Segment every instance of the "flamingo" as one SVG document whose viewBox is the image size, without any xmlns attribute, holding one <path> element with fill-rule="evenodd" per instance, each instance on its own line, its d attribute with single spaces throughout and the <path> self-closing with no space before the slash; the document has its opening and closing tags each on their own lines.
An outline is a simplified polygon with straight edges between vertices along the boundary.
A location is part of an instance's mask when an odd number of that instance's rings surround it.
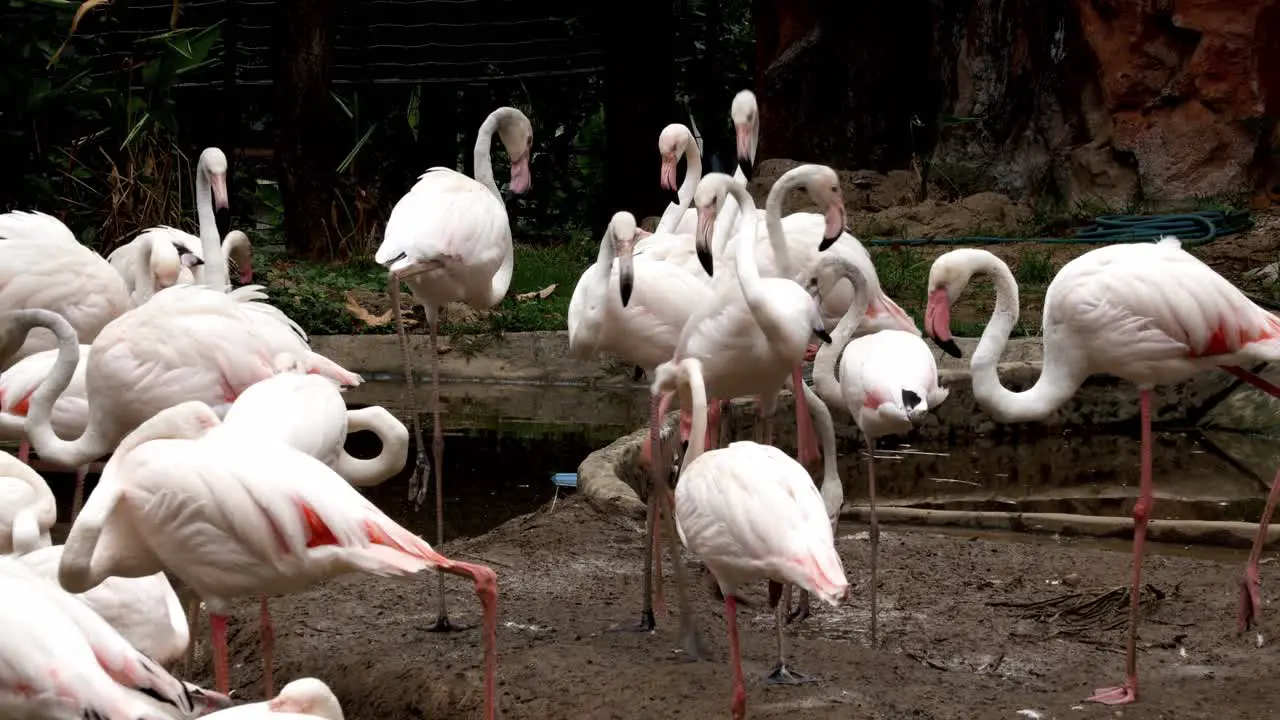
<svg viewBox="0 0 1280 720">
<path fill-rule="evenodd" d="M 775 608 L 778 660 L 767 681 L 774 683 L 808 682 L 810 678 L 788 668 L 785 649 L 783 609 L 779 602 L 783 584 L 795 584 L 833 605 L 848 597 L 849 586 L 835 544 L 825 502 L 803 466 L 776 448 L 752 442 L 734 442 L 726 448 L 704 452 L 703 437 L 706 426 L 706 394 L 701 362 L 695 357 L 658 367 L 653 392 L 676 385 L 692 399 L 694 428 L 675 491 L 675 515 L 680 541 L 706 564 L 723 594 L 734 680 L 732 715 L 737 720 L 745 717 L 746 694 L 742 671 L 736 615 L 737 593 L 744 584 L 768 579 L 770 605 Z"/>
<path fill-rule="evenodd" d="M 340 704 L 330 688 L 323 682 L 315 678 L 305 677 L 293 681 L 283 687 L 278 695 L 269 701 L 242 705 L 218 711 L 207 716 L 219 720 L 282 720 L 310 718 L 318 718 L 324 720 L 345 720 Z"/>
<path fill-rule="evenodd" d="M 229 268 L 237 271 L 240 284 L 244 285 L 253 284 L 252 246 L 247 234 L 239 230 L 231 230 L 224 237 L 221 246 L 221 252 Z M 183 267 L 180 271 L 179 284 L 198 284 L 203 278 L 202 266 L 204 249 L 199 237 L 171 228 L 162 226 L 151 230 L 163 229 L 171 232 L 170 239 L 181 253 L 191 252 L 191 256 L 183 255 Z"/>
<path fill-rule="evenodd" d="M 25 427 L 32 394 L 52 371 L 56 363 L 59 350 L 53 349 L 39 352 L 25 357 L 0 374 L 0 439 L 20 441 L 18 459 L 25 463 L 29 460 L 30 444 Z M 59 437 L 79 437 L 84 431 L 89 414 L 85 378 L 85 373 L 91 345 L 79 345 L 80 357 L 68 386 L 55 402 L 50 422 Z M 77 510 L 83 497 L 83 490 L 88 468 L 86 464 L 75 467 L 76 476 L 72 507 Z"/>
<path fill-rule="evenodd" d="M 870 567 L 871 645 L 877 644 L 877 574 L 879 529 L 875 512 L 875 449 L 879 437 L 908 432 L 948 396 L 949 390 L 939 386 L 936 362 L 928 346 L 919 335 L 891 328 L 854 339 L 853 334 L 867 305 L 866 295 L 853 302 L 833 333 L 831 342 L 817 351 L 813 375 L 815 388 L 826 403 L 844 406 L 853 417 L 867 443 L 868 499 L 870 510 Z M 836 256 L 823 260 L 822 270 L 835 270 L 856 288 L 864 287 L 865 277 L 859 268 Z M 802 594 L 796 618 L 808 617 L 808 597 Z M 833 520 L 833 532 L 838 519 L 837 515 Z M 839 364 L 839 381 L 835 376 Z"/>
<path fill-rule="evenodd" d="M 56 502 L 53 494 L 44 480 L 38 473 L 7 452 L 0 451 L 0 554 L 16 553 L 20 555 L 32 552 L 51 544 L 50 529 L 56 521 Z"/>
<path fill-rule="evenodd" d="M 1107 373 L 1136 383 L 1140 391 L 1141 437 L 1141 476 L 1139 498 L 1134 507 L 1133 573 L 1124 685 L 1100 690 L 1087 700 L 1111 705 L 1135 702 L 1139 695 L 1135 653 L 1139 590 L 1145 536 L 1152 505 L 1151 397 L 1153 385 L 1180 382 L 1207 368 L 1219 367 L 1277 397 L 1280 389 L 1238 366 L 1244 363 L 1280 360 L 1280 320 L 1250 301 L 1242 292 L 1184 249 L 1175 237 L 1164 237 L 1153 243 L 1113 245 L 1095 249 L 1070 261 L 1057 273 L 1046 293 L 1043 308 L 1044 366 L 1035 386 L 1023 392 L 1012 392 L 1001 386 L 996 367 L 1019 313 L 1017 284 L 1007 265 L 990 252 L 977 249 L 957 249 L 936 258 L 929 275 L 925 329 L 937 345 L 956 358 L 962 356 L 950 333 L 950 305 L 960 297 L 973 274 L 992 274 L 997 294 L 995 308 L 971 361 L 974 396 L 979 405 L 998 422 L 1020 422 L 1044 419 L 1065 402 L 1092 373 Z M 1239 632 L 1248 629 L 1261 610 L 1257 564 L 1280 487 L 1280 476 L 1272 486 L 1240 587 Z"/>
<path fill-rule="evenodd" d="M 371 487 L 380 484 L 401 471 L 406 463 L 409 444 L 408 429 L 385 408 L 374 406 L 353 410 L 347 409 L 338 385 L 328 378 L 307 374 L 305 365 L 293 353 L 282 353 L 273 360 L 275 375 L 253 384 L 238 396 L 224 418 L 225 424 L 265 437 L 275 437 L 298 450 L 318 459 L 354 486 Z M 356 459 L 345 451 L 344 444 L 348 434 L 362 430 L 372 431 L 381 441 L 382 451 L 373 459 Z"/>
<path fill-rule="evenodd" d="M 513 270 L 512 236 L 502 196 L 494 180 L 490 151 L 493 135 L 498 134 L 511 160 L 510 192 L 525 193 L 531 185 L 529 163 L 533 138 L 531 122 L 518 108 L 501 107 L 493 111 L 480 126 L 474 149 L 474 179 L 448 168 L 434 167 L 422 175 L 416 185 L 394 206 L 386 227 L 384 239 L 374 256 L 376 262 L 389 268 L 392 305 L 396 313 L 418 448 L 418 470 L 411 479 L 411 491 L 420 503 L 425 496 L 425 483 L 418 485 L 419 473 L 425 474 L 425 457 L 414 391 L 412 363 L 400 313 L 399 286 L 402 281 L 408 284 L 416 300 L 424 306 L 429 325 L 432 364 L 433 454 L 436 491 L 437 544 L 444 543 L 442 476 L 443 431 L 440 420 L 438 326 L 440 306 L 459 300 L 479 309 L 493 307 L 506 296 Z M 463 630 L 468 626 L 449 621 L 441 575 L 438 619 L 432 631 Z"/>
<path fill-rule="evenodd" d="M 95 612 L 14 558 L 0 558 L 0 693 L 0 716 L 11 718 L 50 718 L 63 719 L 102 718 L 106 720 L 165 720 L 175 711 L 192 717 L 197 711 L 196 699 L 225 707 L 231 702 L 224 694 L 207 693 L 176 679 L 136 649 Z"/>
<path fill-rule="evenodd" d="M 87 591 L 73 596 L 108 622 L 119 634 L 139 651 L 163 666 L 169 666 L 182 656 L 189 644 L 189 629 L 179 598 L 163 571 L 143 577 L 110 577 Z M 37 575 L 54 583 L 58 583 L 58 569 L 65 549 L 64 545 L 44 547 L 20 556 L 20 560 Z"/>
<path fill-rule="evenodd" d="M 80 348 L 74 330 L 60 315 L 44 310 L 20 310 L 0 315 L 0 362 L 10 355 L 32 328 L 48 328 L 59 338 L 57 364 L 36 390 L 19 402 L 26 405 L 26 431 L 34 448 L 50 462 L 78 468 L 110 452 L 120 439 L 153 413 L 185 399 L 201 399 L 225 412 L 236 396 L 251 384 L 272 375 L 271 359 L 280 352 L 293 352 L 305 358 L 308 369 L 347 385 L 359 385 L 361 378 L 309 349 L 299 329 L 275 307 L 256 301 L 265 298 L 257 286 L 244 286 L 229 293 L 200 286 L 179 285 L 161 291 L 146 303 L 112 321 L 95 339 L 84 371 L 89 415 L 83 433 L 72 442 L 59 437 L 50 423 L 55 401 L 70 382 L 79 363 Z"/>
<path fill-rule="evenodd" d="M 124 281 L 105 259 L 80 243 L 62 222 L 44 213 L 16 211 L 0 215 L 0 309 L 38 308 L 55 312 L 64 317 L 78 336 L 87 343 L 91 342 L 107 324 L 131 308 L 132 303 Z M 40 330 L 0 359 L 0 371 L 26 356 L 54 347 L 55 341 L 47 331 Z"/>
<path fill-rule="evenodd" d="M 484 609 L 485 651 L 485 718 L 494 719 L 496 660 L 496 574 L 489 568 L 448 559 L 390 519 L 323 463 L 279 441 L 225 425 L 207 404 L 190 400 L 160 411 L 128 435 L 107 463 L 99 485 L 70 531 L 59 570 L 59 582 L 70 592 L 84 592 L 113 575 L 136 577 L 166 569 L 184 581 L 209 605 L 217 687 L 225 694 L 229 687 L 225 615 L 231 599 L 245 595 L 261 596 L 293 592 L 347 572 L 360 571 L 382 576 L 403 577 L 430 567 L 473 580 Z M 269 695 L 273 632 L 265 600 L 261 603 L 265 681 Z"/>
<path fill-rule="evenodd" d="M 202 262 L 196 255 L 189 253 L 183 254 L 176 245 L 163 237 L 159 230 L 173 230 L 169 228 L 156 228 L 141 233 L 131 242 L 119 247 L 106 257 L 107 261 L 120 275 L 124 281 L 134 306 L 147 301 L 157 291 L 178 283 L 181 272 L 187 263 L 195 264 Z"/>
</svg>

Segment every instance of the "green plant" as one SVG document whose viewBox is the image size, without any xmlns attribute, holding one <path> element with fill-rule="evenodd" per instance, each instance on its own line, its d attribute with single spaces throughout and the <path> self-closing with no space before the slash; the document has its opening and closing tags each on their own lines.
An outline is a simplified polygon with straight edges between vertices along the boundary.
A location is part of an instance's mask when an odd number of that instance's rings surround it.
<svg viewBox="0 0 1280 720">
<path fill-rule="evenodd" d="M 1025 249 L 1017 259 L 1015 276 L 1020 285 L 1047 285 L 1052 279 L 1055 273 L 1052 254 L 1049 250 L 1041 248 Z"/>
</svg>

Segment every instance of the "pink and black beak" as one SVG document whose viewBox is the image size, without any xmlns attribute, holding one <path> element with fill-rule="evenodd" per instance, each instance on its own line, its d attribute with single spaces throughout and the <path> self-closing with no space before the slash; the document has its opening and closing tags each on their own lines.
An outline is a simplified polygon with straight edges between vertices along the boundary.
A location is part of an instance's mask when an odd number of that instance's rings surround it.
<svg viewBox="0 0 1280 720">
<path fill-rule="evenodd" d="M 824 251 L 831 247 L 843 234 L 846 221 L 846 213 L 841 193 L 837 192 L 835 197 L 824 214 L 825 226 L 823 238 L 819 246 L 819 252 Z"/>
<path fill-rule="evenodd" d="M 230 224 L 229 199 L 225 173 L 210 173 L 210 184 L 216 225 L 219 237 L 224 237 L 230 230 Z"/>
<path fill-rule="evenodd" d="M 715 206 L 697 209 L 697 224 L 695 232 L 695 247 L 698 259 L 700 263 L 708 275 L 713 277 L 713 264 L 712 241 L 717 209 Z"/>
<path fill-rule="evenodd" d="M 625 309 L 628 305 L 634 286 L 634 264 L 633 259 L 635 239 L 614 238 L 615 253 L 618 261 L 618 269 L 619 287 L 622 305 Z"/>
<path fill-rule="evenodd" d="M 678 163 L 678 159 L 675 153 L 662 155 L 662 162 L 660 180 L 660 184 L 663 189 L 671 193 L 671 202 L 678 205 L 679 201 L 677 176 Z"/>
<path fill-rule="evenodd" d="M 751 149 L 751 125 L 747 123 L 735 124 L 737 154 L 738 164 L 748 182 L 752 179 L 754 170 Z"/>
<path fill-rule="evenodd" d="M 511 174 L 508 189 L 513 194 L 523 194 L 531 188 L 530 153 L 526 152 L 521 157 L 513 159 L 511 165 Z"/>
<path fill-rule="evenodd" d="M 963 353 L 955 342 L 950 330 L 950 301 L 946 289 L 941 287 L 936 289 L 929 294 L 925 315 L 925 332 L 936 345 L 950 356 L 957 358 L 963 357 Z"/>
</svg>

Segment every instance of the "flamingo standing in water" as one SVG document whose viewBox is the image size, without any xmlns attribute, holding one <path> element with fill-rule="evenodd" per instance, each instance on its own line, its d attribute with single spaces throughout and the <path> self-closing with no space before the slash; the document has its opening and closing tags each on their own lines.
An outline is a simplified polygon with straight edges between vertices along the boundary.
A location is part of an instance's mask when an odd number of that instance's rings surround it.
<svg viewBox="0 0 1280 720">
<path fill-rule="evenodd" d="M 37 472 L 8 453 L 0 450 L 0 554 L 14 553 L 20 555 L 29 553 L 51 544 L 50 530 L 56 521 L 56 501 L 46 482 Z"/>
<path fill-rule="evenodd" d="M 1238 366 L 1244 363 L 1280 360 L 1280 320 L 1250 301 L 1240 290 L 1181 247 L 1177 238 L 1165 237 L 1154 243 L 1113 245 L 1093 250 L 1067 263 L 1050 283 L 1043 305 L 1044 368 L 1034 386 L 1025 392 L 1013 392 L 1001 386 L 996 367 L 1019 313 L 1017 284 L 1007 265 L 990 252 L 977 249 L 954 250 L 936 258 L 929 275 L 925 330 L 941 348 L 956 357 L 962 356 L 950 333 L 950 308 L 976 273 L 992 274 L 997 294 L 994 310 L 971 361 L 975 400 L 987 413 L 1000 422 L 1036 421 L 1047 417 L 1071 397 L 1089 375 L 1104 372 L 1136 383 L 1140 390 L 1141 434 L 1141 485 L 1134 511 L 1133 569 L 1125 680 L 1122 686 L 1100 690 L 1089 701 L 1115 705 L 1133 702 L 1138 698 L 1136 651 L 1140 580 L 1145 534 L 1153 502 L 1152 479 L 1151 398 L 1153 385 L 1181 382 L 1206 369 L 1219 367 L 1279 398 L 1280 389 Z M 1257 564 L 1280 487 L 1280 474 L 1272 485 L 1240 588 L 1239 631 L 1243 632 L 1256 620 L 1261 608 Z"/>
<path fill-rule="evenodd" d="M 701 558 L 715 578 L 724 599 L 734 677 L 732 716 L 739 720 L 745 717 L 746 694 L 740 658 L 736 610 L 736 593 L 746 584 L 768 579 L 770 604 L 775 608 L 778 660 L 767 681 L 778 683 L 807 682 L 809 678 L 788 668 L 785 649 L 783 608 L 779 603 L 783 584 L 795 584 L 833 605 L 847 597 L 849 585 L 833 539 L 832 527 L 824 500 L 805 469 L 797 462 L 773 446 L 737 441 L 726 448 L 704 452 L 703 439 L 706 426 L 706 394 L 699 359 L 688 358 L 658 367 L 653 392 L 675 386 L 691 399 L 694 427 L 675 491 L 675 516 L 680 539 L 690 551 Z"/>
<path fill-rule="evenodd" d="M 928 346 L 919 335 L 895 329 L 888 329 L 854 339 L 853 335 L 867 304 L 864 290 L 835 328 L 831 343 L 824 345 L 816 354 L 813 376 L 815 388 L 827 404 L 843 405 L 853 417 L 867 443 L 868 500 L 870 511 L 870 576 L 869 593 L 871 612 L 870 634 L 872 647 L 877 644 L 877 575 L 879 530 L 875 509 L 875 449 L 879 437 L 908 432 L 922 420 L 928 412 L 946 399 L 950 391 L 939 386 L 936 362 Z M 858 289 L 865 287 L 862 271 L 836 255 L 824 260 L 820 270 L 824 272 L 834 271 Z M 794 619 L 801 620 L 809 615 L 808 597 L 804 594 Z M 833 532 L 838 519 L 838 515 L 833 518 Z M 839 364 L 839 380 L 835 377 Z"/>
<path fill-rule="evenodd" d="M 191 587 L 208 604 L 218 689 L 225 694 L 229 686 L 225 616 L 230 600 L 243 595 L 259 596 L 295 592 L 344 573 L 359 571 L 400 578 L 430 567 L 473 580 L 484 609 L 485 651 L 485 718 L 494 719 L 496 663 L 496 574 L 487 567 L 449 560 L 390 519 L 323 463 L 275 439 L 225 426 L 207 404 L 191 400 L 156 413 L 125 438 L 109 460 L 98 487 L 68 534 L 58 578 L 68 592 L 85 592 L 112 575 L 136 577 L 167 569 Z M 261 604 L 265 681 L 270 695 L 272 632 L 265 596 Z"/>
<path fill-rule="evenodd" d="M 402 281 L 408 284 L 416 300 L 424 306 L 429 325 L 432 365 L 433 453 L 436 491 L 437 543 L 444 543 L 442 475 L 443 432 L 440 420 L 438 325 L 440 307 L 450 302 L 462 301 L 480 310 L 494 306 L 505 297 L 513 272 L 512 235 L 501 193 L 494 180 L 490 152 L 493 135 L 498 134 L 511 159 L 510 192 L 519 194 L 527 191 L 531 183 L 529 165 L 533 136 L 530 121 L 520 110 L 504 106 L 492 112 L 480 126 L 474 150 L 474 179 L 445 167 L 430 168 L 394 207 L 386 227 L 384 239 L 374 256 L 376 262 L 389 268 L 391 298 L 398 325 L 418 449 L 418 470 L 411 479 L 410 491 L 420 503 L 425 496 L 426 482 L 419 484 L 419 473 L 425 474 L 426 462 L 413 386 L 412 364 L 400 314 L 399 287 Z M 432 631 L 462 630 L 467 627 L 449 621 L 441 575 L 438 619 Z"/>
</svg>

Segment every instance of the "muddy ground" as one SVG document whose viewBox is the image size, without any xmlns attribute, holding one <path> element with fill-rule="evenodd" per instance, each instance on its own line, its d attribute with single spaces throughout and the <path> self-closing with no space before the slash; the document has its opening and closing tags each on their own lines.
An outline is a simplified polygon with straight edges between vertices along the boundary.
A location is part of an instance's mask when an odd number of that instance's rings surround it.
<svg viewBox="0 0 1280 720">
<path fill-rule="evenodd" d="M 837 542 L 856 593 L 844 607 L 825 608 L 791 633 L 794 668 L 821 676 L 818 686 L 766 687 L 760 680 L 774 664 L 772 621 L 761 584 L 740 616 L 750 718 L 807 718 L 946 719 L 1038 717 L 1018 712 L 1033 709 L 1042 718 L 1270 718 L 1279 686 L 1280 647 L 1235 633 L 1236 589 L 1245 553 L 1198 551 L 1190 557 L 1166 546 L 1147 556 L 1145 579 L 1166 595 L 1151 607 L 1140 636 L 1141 701 L 1121 710 L 1079 703 L 1096 687 L 1118 684 L 1122 679 L 1124 626 L 1118 600 L 1073 630 L 1072 621 L 1031 619 L 1020 609 L 990 603 L 1035 601 L 1078 594 L 1075 605 L 1128 581 L 1130 566 L 1127 544 L 1101 545 L 1028 538 L 990 539 L 889 526 L 882 533 L 879 649 L 869 649 L 865 527 L 845 522 Z M 513 520 L 484 536 L 449 543 L 442 549 L 451 557 L 488 563 L 500 573 L 499 704 L 504 719 L 726 717 L 731 687 L 722 607 L 700 577 L 692 590 L 699 623 L 716 656 L 712 662 L 682 662 L 673 619 L 662 616 L 654 634 L 606 633 L 607 627 L 639 616 L 641 524 L 633 519 L 603 516 L 575 496 L 555 507 Z M 306 593 L 274 600 L 277 687 L 295 677 L 313 674 L 331 683 L 350 720 L 481 717 L 480 636 L 474 631 L 440 636 L 423 630 L 434 618 L 434 577 L 401 583 L 351 575 Z M 255 602 L 243 601 L 231 621 L 232 680 L 236 695 L 253 699 L 262 695 Z M 478 603 L 462 582 L 449 578 L 451 615 L 468 622 L 478 620 Z M 1274 607 L 1280 571 L 1269 552 L 1262 568 L 1264 603 Z M 1276 628 L 1280 615 L 1264 610 L 1264 628 Z M 686 556 L 688 568 L 700 573 L 698 562 Z"/>
</svg>

